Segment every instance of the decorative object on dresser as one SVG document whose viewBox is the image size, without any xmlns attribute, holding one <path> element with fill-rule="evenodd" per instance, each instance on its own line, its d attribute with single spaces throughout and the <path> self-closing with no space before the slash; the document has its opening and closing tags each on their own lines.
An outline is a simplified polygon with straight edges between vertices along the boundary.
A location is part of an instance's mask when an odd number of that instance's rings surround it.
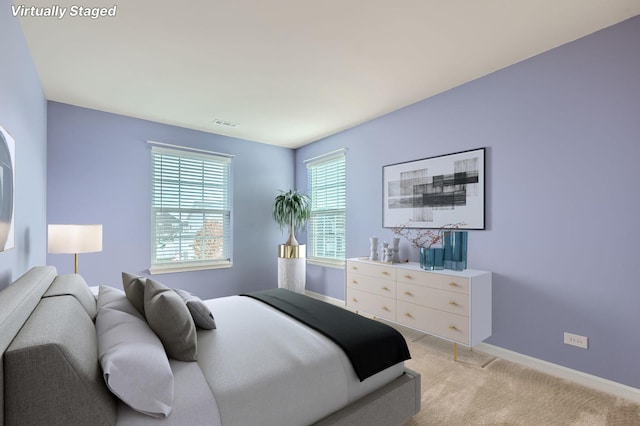
<svg viewBox="0 0 640 426">
<path fill-rule="evenodd" d="M 387 228 L 412 220 L 414 227 L 437 229 L 448 223 L 466 222 L 465 229 L 485 229 L 485 148 L 472 150 L 383 166 L 383 227 Z"/>
<path fill-rule="evenodd" d="M 400 262 L 399 255 L 399 241 L 400 241 L 399 237 L 394 237 L 392 241 L 393 253 L 392 263 L 398 263 Z"/>
<path fill-rule="evenodd" d="M 468 231 L 450 231 L 444 233 L 443 241 L 444 255 L 444 268 L 459 271 L 466 269 L 467 259 L 467 249 Z"/>
<path fill-rule="evenodd" d="M 346 306 L 358 312 L 362 312 L 446 339 L 454 343 L 454 359 L 457 359 L 457 343 L 471 347 L 492 336 L 492 272 L 474 270 L 456 271 L 423 271 L 417 263 L 403 263 L 395 265 L 389 265 L 369 261 L 365 258 L 347 259 L 346 284 Z"/>
<path fill-rule="evenodd" d="M 432 246 L 428 248 L 424 247 L 419 247 L 419 263 L 421 268 L 425 270 L 443 270 L 445 264 L 444 255 L 445 251 L 441 244 L 436 245 L 438 246 Z"/>
<path fill-rule="evenodd" d="M 465 230 L 463 235 L 451 235 L 466 224 L 463 222 L 444 225 L 436 230 L 418 228 L 412 227 L 414 221 L 410 220 L 406 223 L 401 225 L 397 225 L 391 228 L 394 234 L 401 236 L 408 240 L 413 246 L 419 249 L 420 268 L 427 270 L 438 270 L 447 269 L 462 270 L 466 268 L 466 258 L 467 234 Z"/>
<path fill-rule="evenodd" d="M 376 261 L 379 259 L 377 249 L 378 251 L 378 237 L 373 236 L 371 237 L 370 238 L 370 253 L 369 260 Z"/>
<path fill-rule="evenodd" d="M 278 246 L 278 286 L 300 293 L 304 293 L 306 268 L 306 246 L 299 244 L 295 237 L 295 231 L 303 228 L 310 216 L 311 210 L 311 202 L 308 196 L 295 190 L 290 190 L 286 192 L 283 191 L 275 198 L 272 213 L 274 219 L 282 229 L 288 227 L 289 235 L 287 242 Z"/>
<path fill-rule="evenodd" d="M 388 246 L 384 248 L 384 262 L 387 263 L 393 263 L 393 248 Z"/>
<path fill-rule="evenodd" d="M 89 253 L 102 251 L 102 224 L 90 225 L 64 224 L 50 224 L 48 227 L 48 253 L 74 254 L 74 273 L 78 274 L 78 253 Z"/>
</svg>

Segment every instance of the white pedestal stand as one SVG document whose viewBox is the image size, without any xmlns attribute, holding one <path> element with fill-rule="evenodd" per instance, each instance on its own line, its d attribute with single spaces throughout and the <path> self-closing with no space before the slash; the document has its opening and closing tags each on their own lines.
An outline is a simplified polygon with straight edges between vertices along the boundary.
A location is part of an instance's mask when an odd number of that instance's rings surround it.
<svg viewBox="0 0 640 426">
<path fill-rule="evenodd" d="M 306 245 L 291 246 L 283 244 L 278 246 L 279 250 L 278 263 L 278 287 L 287 289 L 299 293 L 304 294 L 305 290 L 306 270 Z"/>
</svg>

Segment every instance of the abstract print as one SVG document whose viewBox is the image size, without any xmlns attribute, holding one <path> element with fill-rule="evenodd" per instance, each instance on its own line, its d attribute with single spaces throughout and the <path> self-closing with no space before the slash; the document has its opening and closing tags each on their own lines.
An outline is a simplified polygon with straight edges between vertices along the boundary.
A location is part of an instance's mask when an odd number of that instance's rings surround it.
<svg viewBox="0 0 640 426">
<path fill-rule="evenodd" d="M 484 229 L 484 149 L 477 150 L 386 166 L 383 168 L 384 188 L 384 227 L 390 227 L 410 222 L 409 226 L 417 228 L 438 228 L 446 224 L 464 222 L 466 229 Z"/>
</svg>

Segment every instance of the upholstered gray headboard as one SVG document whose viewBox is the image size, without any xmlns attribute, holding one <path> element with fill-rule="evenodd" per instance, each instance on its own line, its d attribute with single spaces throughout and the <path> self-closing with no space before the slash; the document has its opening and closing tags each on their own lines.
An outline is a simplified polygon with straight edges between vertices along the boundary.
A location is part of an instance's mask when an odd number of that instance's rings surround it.
<svg viewBox="0 0 640 426">
<path fill-rule="evenodd" d="M 56 268 L 49 266 L 43 267 L 36 267 L 32 269 L 0 293 L 0 353 L 3 359 L 4 353 L 39 302 L 42 296 L 48 288 L 56 275 Z M 0 365 L 0 381 L 3 385 L 0 389 L 0 424 L 4 425 L 4 378 L 3 369 L 4 361 Z"/>
<path fill-rule="evenodd" d="M 86 285 L 80 276 L 57 276 L 54 266 L 34 267 L 0 293 L 0 380 L 0 425 L 27 424 L 115 424 L 116 414 L 116 401 L 105 386 L 97 356 L 97 340 L 93 321 L 95 317 L 95 302 L 73 288 L 85 290 Z"/>
<path fill-rule="evenodd" d="M 9 345 L 31 313 L 39 302 L 41 298 L 55 278 L 57 274 L 55 267 L 51 266 L 42 266 L 33 268 L 0 293 L 0 305 L 2 308 L 0 311 L 0 352 L 3 353 Z"/>
</svg>

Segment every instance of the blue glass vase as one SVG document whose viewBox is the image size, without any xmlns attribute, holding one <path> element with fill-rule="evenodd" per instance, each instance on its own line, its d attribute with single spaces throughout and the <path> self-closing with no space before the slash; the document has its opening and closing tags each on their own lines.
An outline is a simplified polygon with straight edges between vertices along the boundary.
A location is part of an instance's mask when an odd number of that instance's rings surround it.
<svg viewBox="0 0 640 426">
<path fill-rule="evenodd" d="M 467 247 L 468 231 L 446 231 L 443 238 L 444 252 L 444 268 L 447 269 L 461 271 L 467 268 Z"/>
<path fill-rule="evenodd" d="M 425 247 L 419 249 L 420 267 L 425 270 L 440 270 L 444 269 L 444 248 L 440 247 L 434 248 L 423 248 Z"/>
</svg>

